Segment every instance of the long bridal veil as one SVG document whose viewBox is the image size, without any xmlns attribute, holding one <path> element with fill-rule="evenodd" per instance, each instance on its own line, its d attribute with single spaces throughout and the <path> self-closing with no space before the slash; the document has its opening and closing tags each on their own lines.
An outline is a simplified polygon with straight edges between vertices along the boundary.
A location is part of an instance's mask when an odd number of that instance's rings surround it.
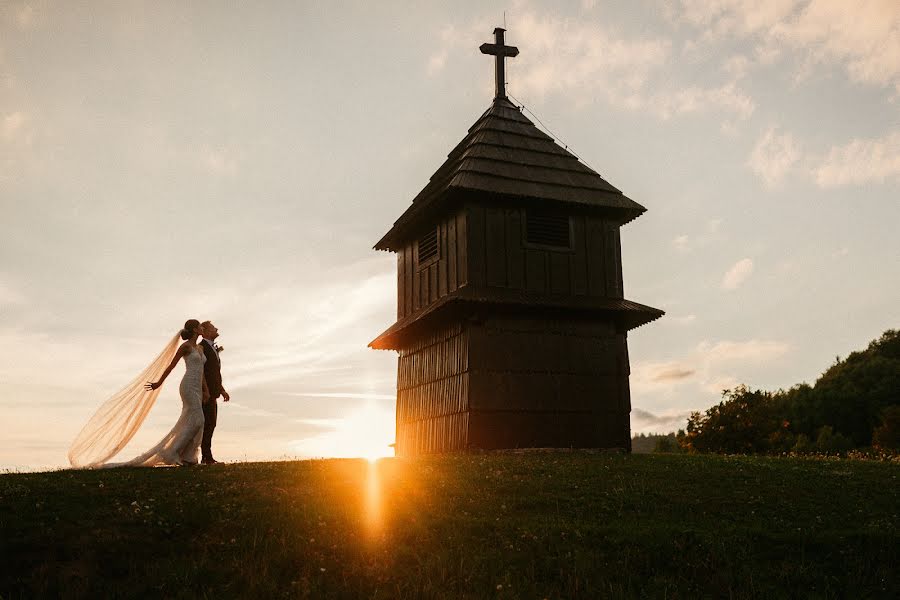
<svg viewBox="0 0 900 600">
<path fill-rule="evenodd" d="M 107 400 L 90 419 L 72 443 L 68 455 L 70 463 L 75 467 L 92 467 L 102 465 L 118 453 L 132 439 L 152 408 L 162 388 L 154 390 L 145 390 L 145 383 L 159 380 L 171 360 L 180 341 L 180 334 L 176 334 L 150 365 L 126 386 Z"/>
</svg>

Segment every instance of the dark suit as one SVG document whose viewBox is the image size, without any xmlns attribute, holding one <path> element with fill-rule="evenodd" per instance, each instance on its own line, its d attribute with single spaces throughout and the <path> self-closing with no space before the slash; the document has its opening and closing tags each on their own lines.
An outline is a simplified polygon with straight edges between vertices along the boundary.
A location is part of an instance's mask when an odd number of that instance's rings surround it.
<svg viewBox="0 0 900 600">
<path fill-rule="evenodd" d="M 217 421 L 217 399 L 222 393 L 221 363 L 216 350 L 204 339 L 201 343 L 206 359 L 204 367 L 204 376 L 210 396 L 208 400 L 203 404 L 203 411 L 205 420 L 201 448 L 202 458 L 207 460 L 212 459 L 211 446 L 211 440 Z"/>
</svg>

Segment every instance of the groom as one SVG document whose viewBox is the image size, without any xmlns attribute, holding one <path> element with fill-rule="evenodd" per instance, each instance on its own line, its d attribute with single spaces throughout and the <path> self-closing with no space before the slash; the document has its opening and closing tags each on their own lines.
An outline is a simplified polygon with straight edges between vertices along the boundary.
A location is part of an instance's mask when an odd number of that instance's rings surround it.
<svg viewBox="0 0 900 600">
<path fill-rule="evenodd" d="M 230 400 L 230 394 L 222 387 L 221 365 L 219 357 L 219 347 L 214 343 L 219 334 L 218 329 L 209 321 L 204 321 L 200 326 L 200 332 L 203 338 L 201 343 L 206 359 L 204 367 L 204 376 L 209 392 L 209 398 L 205 400 L 202 406 L 205 420 L 204 428 L 201 445 L 202 464 L 214 464 L 218 462 L 213 458 L 211 450 L 211 441 L 217 420 L 217 404 L 216 399 L 221 395 L 226 403 Z"/>
</svg>

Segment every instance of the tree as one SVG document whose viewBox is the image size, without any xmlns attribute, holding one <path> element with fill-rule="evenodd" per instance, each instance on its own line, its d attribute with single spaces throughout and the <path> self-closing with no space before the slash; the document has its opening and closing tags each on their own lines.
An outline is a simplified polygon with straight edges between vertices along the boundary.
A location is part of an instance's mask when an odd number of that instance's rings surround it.
<svg viewBox="0 0 900 600">
<path fill-rule="evenodd" d="M 827 454 L 839 454 L 850 450 L 853 446 L 852 441 L 842 434 L 834 432 L 831 426 L 823 426 L 820 430 L 816 441 L 815 448 L 818 451 Z"/>
<path fill-rule="evenodd" d="M 817 381 L 802 409 L 809 423 L 808 434 L 828 424 L 837 432 L 850 438 L 855 446 L 867 446 L 872 444 L 872 432 L 880 423 L 883 411 L 890 406 L 900 404 L 900 331 L 888 330 L 879 338 L 871 342 L 865 350 L 851 353 L 847 358 L 832 365 Z"/>
<path fill-rule="evenodd" d="M 724 400 L 703 413 L 693 412 L 689 418 L 685 435 L 680 437 L 679 442 L 684 449 L 694 452 L 737 453 L 751 453 L 766 452 L 772 449 L 773 438 L 780 428 L 786 428 L 789 424 L 780 418 L 780 397 L 771 393 L 758 390 L 753 391 L 743 385 L 731 390 L 724 390 L 723 395 Z"/>
<path fill-rule="evenodd" d="M 676 439 L 676 433 L 671 433 L 663 436 L 657 436 L 653 451 L 653 453 L 676 453 L 680 451 L 679 445 Z"/>
<path fill-rule="evenodd" d="M 894 405 L 885 409 L 882 413 L 882 424 L 873 431 L 873 446 L 881 450 L 900 450 L 900 405 Z"/>
<path fill-rule="evenodd" d="M 776 392 L 753 390 L 744 385 L 723 392 L 723 401 L 704 412 L 691 413 L 685 433 L 678 432 L 677 441 L 683 449 L 694 452 L 743 453 L 783 452 L 787 451 L 840 453 L 854 447 L 866 447 L 874 443 L 883 449 L 897 448 L 900 427 L 898 423 L 900 408 L 900 331 L 888 330 L 863 351 L 853 352 L 843 360 L 838 357 L 813 386 L 804 383 Z"/>
</svg>

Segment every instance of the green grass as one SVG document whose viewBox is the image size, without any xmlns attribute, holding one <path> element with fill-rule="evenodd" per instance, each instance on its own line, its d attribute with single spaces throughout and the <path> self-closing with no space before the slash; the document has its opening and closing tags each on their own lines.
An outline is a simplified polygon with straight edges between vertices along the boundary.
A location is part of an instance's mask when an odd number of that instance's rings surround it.
<svg viewBox="0 0 900 600">
<path fill-rule="evenodd" d="M 48 596 L 82 598 L 119 597 L 213 598 L 232 597 L 496 598 L 899 597 L 897 568 L 900 543 L 900 466 L 890 463 L 782 458 L 657 455 L 614 455 L 577 452 L 467 455 L 385 460 L 372 467 L 363 461 L 339 460 L 221 465 L 210 467 L 9 474 L 0 476 L 0 596 L 4 599 Z"/>
</svg>

